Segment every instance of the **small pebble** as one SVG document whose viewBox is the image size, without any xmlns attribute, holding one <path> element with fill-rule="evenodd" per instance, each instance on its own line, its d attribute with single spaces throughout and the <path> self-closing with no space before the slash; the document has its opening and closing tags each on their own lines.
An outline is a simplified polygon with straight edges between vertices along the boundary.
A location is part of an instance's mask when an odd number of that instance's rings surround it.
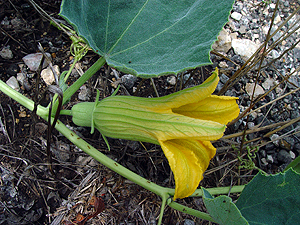
<svg viewBox="0 0 300 225">
<path fill-rule="evenodd" d="M 273 163 L 274 161 L 273 157 L 271 156 L 273 155 L 267 155 L 266 161 L 269 163 Z"/>
<path fill-rule="evenodd" d="M 176 77 L 174 76 L 171 76 L 167 77 L 167 82 L 171 85 L 175 85 L 176 83 Z"/>
<path fill-rule="evenodd" d="M 290 163 L 292 160 L 290 153 L 285 150 L 280 150 L 277 156 L 278 161 L 284 163 Z"/>
<path fill-rule="evenodd" d="M 255 84 L 256 83 L 247 83 L 245 88 L 247 93 L 250 97 L 253 95 L 253 91 L 254 87 L 255 87 L 254 94 L 254 98 L 255 98 L 265 93 L 265 92 L 262 87 L 258 84 L 255 86 Z"/>
<path fill-rule="evenodd" d="M 13 54 L 11 50 L 10 51 L 10 46 L 6 46 L 5 48 L 4 46 L 0 52 L 0 56 L 4 59 L 7 59 L 8 60 L 13 58 Z"/>
<path fill-rule="evenodd" d="M 279 146 L 279 140 L 274 140 L 277 139 L 280 137 L 278 134 L 274 134 L 270 136 L 270 138 L 276 146 Z"/>
<path fill-rule="evenodd" d="M 92 90 L 88 89 L 85 85 L 81 87 L 80 90 L 79 94 L 78 95 L 78 99 L 82 101 L 88 101 L 90 100 L 91 92 L 91 91 Z"/>
<path fill-rule="evenodd" d="M 295 153 L 293 151 L 289 151 L 291 158 L 291 159 L 295 159 L 296 157 Z"/>
<path fill-rule="evenodd" d="M 261 161 L 264 166 L 267 166 L 268 164 L 267 160 L 265 158 L 261 158 Z"/>
<path fill-rule="evenodd" d="M 42 70 L 41 75 L 42 78 L 47 85 L 50 85 L 54 83 L 55 81 L 55 79 L 52 71 L 49 65 L 46 69 Z M 54 65 L 53 67 L 58 77 L 60 75 L 59 68 L 57 65 Z"/>
<path fill-rule="evenodd" d="M 22 58 L 24 62 L 31 71 L 37 71 L 39 66 L 42 59 L 42 53 L 36 53 L 32 54 L 29 54 L 25 56 Z M 43 68 L 47 67 L 48 65 L 47 60 L 44 60 Z M 45 54 L 50 58 L 51 58 L 50 52 Z"/>
<path fill-rule="evenodd" d="M 241 14 L 237 12 L 233 12 L 231 15 L 231 19 L 232 18 L 238 21 L 242 18 L 242 14 Z"/>
<path fill-rule="evenodd" d="M 123 84 L 127 89 L 131 89 L 134 85 L 137 80 L 137 77 L 129 74 L 125 75 L 124 74 L 121 78 L 121 81 Z"/>
<path fill-rule="evenodd" d="M 13 76 L 9 78 L 6 82 L 6 84 L 10 86 L 12 88 L 17 91 L 20 91 L 20 87 L 18 82 L 16 78 L 16 77 Z"/>
</svg>

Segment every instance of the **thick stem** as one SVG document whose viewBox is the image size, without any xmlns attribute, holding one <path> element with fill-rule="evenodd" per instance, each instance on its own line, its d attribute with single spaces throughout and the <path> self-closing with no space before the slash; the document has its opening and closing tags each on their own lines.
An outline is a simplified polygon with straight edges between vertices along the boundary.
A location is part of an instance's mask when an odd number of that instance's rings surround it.
<svg viewBox="0 0 300 225">
<path fill-rule="evenodd" d="M 58 121 L 55 127 L 55 128 L 66 137 L 73 143 L 78 147 L 84 151 L 102 164 L 111 169 L 122 176 L 128 179 L 150 191 L 160 196 L 167 194 L 169 189 L 160 186 L 134 173 L 116 162 L 100 152 L 100 151 L 94 148 L 94 147 L 87 143 L 73 132 L 68 129 L 62 122 Z"/>
<path fill-rule="evenodd" d="M 238 193 L 242 192 L 245 186 L 246 185 L 241 185 L 239 186 L 225 187 L 207 188 L 205 189 L 212 195 L 218 195 L 232 193 Z M 198 189 L 190 196 L 188 197 L 199 197 L 203 196 L 203 192 L 202 189 Z"/>
<path fill-rule="evenodd" d="M 63 103 L 63 104 L 70 99 L 73 94 L 91 77 L 106 63 L 105 59 L 102 57 L 98 59 L 85 73 L 75 82 L 64 92 Z"/>
<path fill-rule="evenodd" d="M 27 98 L 20 93 L 13 89 L 2 81 L 1 79 L 0 81 L 0 90 L 7 95 L 25 107 L 32 111 L 33 111 L 34 107 L 34 102 L 31 100 Z M 39 106 L 37 108 L 37 114 L 43 118 L 47 120 L 48 111 L 45 107 Z"/>
<path fill-rule="evenodd" d="M 208 214 L 197 210 L 193 209 L 190 208 L 180 204 L 173 201 L 169 202 L 168 201 L 168 205 L 174 209 L 175 209 L 181 212 L 201 218 L 208 221 L 215 222 L 212 217 Z"/>
</svg>

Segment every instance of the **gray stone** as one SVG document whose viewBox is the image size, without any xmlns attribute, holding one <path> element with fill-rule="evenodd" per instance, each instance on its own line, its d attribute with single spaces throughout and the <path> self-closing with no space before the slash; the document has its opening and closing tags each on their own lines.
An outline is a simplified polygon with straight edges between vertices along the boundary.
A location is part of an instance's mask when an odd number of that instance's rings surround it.
<svg viewBox="0 0 300 225">
<path fill-rule="evenodd" d="M 121 77 L 121 81 L 126 88 L 131 89 L 134 85 L 137 80 L 137 77 L 130 74 L 126 74 L 128 75 L 124 75 Z"/>
<path fill-rule="evenodd" d="M 253 94 L 253 91 L 254 87 L 255 87 L 254 94 L 254 98 L 258 97 L 258 96 L 263 94 L 265 93 L 262 87 L 259 85 L 258 84 L 255 86 L 255 83 L 247 83 L 245 88 L 247 93 L 251 98 Z"/>
<path fill-rule="evenodd" d="M 184 225 L 195 225 L 195 222 L 194 221 L 189 219 L 185 219 L 184 221 Z"/>
<path fill-rule="evenodd" d="M 285 163 L 290 163 L 292 160 L 290 153 L 285 150 L 280 150 L 277 156 L 277 160 L 280 162 Z"/>
<path fill-rule="evenodd" d="M 221 81 L 224 85 L 229 79 L 225 74 L 222 74 L 218 77 L 220 78 L 220 83 Z"/>
<path fill-rule="evenodd" d="M 289 83 L 287 83 L 287 86 L 292 89 L 296 89 L 296 88 L 297 85 L 299 88 L 300 84 L 300 80 L 299 75 L 293 74 L 288 80 L 292 83 L 296 85 L 296 86 L 295 86 Z"/>
<path fill-rule="evenodd" d="M 266 78 L 262 85 L 265 90 L 268 90 L 275 85 L 275 80 L 272 78 Z"/>
<path fill-rule="evenodd" d="M 295 59 L 296 57 L 299 61 L 300 59 L 300 48 L 295 47 L 294 49 L 294 53 Z"/>
<path fill-rule="evenodd" d="M 10 46 L 6 46 L 5 48 L 4 46 L 0 52 L 0 56 L 4 59 L 7 59 L 8 60 L 13 58 L 13 54 L 11 50 L 10 51 Z"/>
<path fill-rule="evenodd" d="M 65 143 L 61 141 L 59 141 L 55 146 L 53 143 L 51 150 L 55 155 L 58 160 L 65 162 L 69 160 L 70 158 L 70 145 Z"/>
<path fill-rule="evenodd" d="M 261 158 L 261 163 L 265 166 L 269 165 L 268 164 L 267 160 L 265 158 Z"/>
<path fill-rule="evenodd" d="M 84 101 L 89 101 L 90 99 L 91 94 L 91 90 L 89 89 L 85 86 L 85 85 L 81 87 L 80 90 L 79 94 L 78 95 L 78 99 Z"/>
<path fill-rule="evenodd" d="M 35 53 L 27 55 L 26 56 L 22 58 L 24 62 L 31 71 L 37 71 L 38 68 L 42 59 L 42 53 Z M 44 68 L 48 66 L 47 60 L 44 60 L 43 67 Z M 50 58 L 51 58 L 50 52 L 45 54 Z"/>
<path fill-rule="evenodd" d="M 296 143 L 294 147 L 294 151 L 297 151 L 300 156 L 300 143 Z"/>
<path fill-rule="evenodd" d="M 15 90 L 18 91 L 20 90 L 20 87 L 18 82 L 16 78 L 16 77 L 13 76 L 9 78 L 6 82 L 7 86 L 8 85 Z"/>
<path fill-rule="evenodd" d="M 176 77 L 174 76 L 171 76 L 167 77 L 167 82 L 171 85 L 175 85 L 176 83 Z"/>
<path fill-rule="evenodd" d="M 246 31 L 247 27 L 246 26 L 242 25 L 238 31 L 240 32 L 238 33 L 245 34 L 247 30 Z"/>
<path fill-rule="evenodd" d="M 255 123 L 253 122 L 248 122 L 247 126 L 248 126 L 249 129 L 253 128 L 255 125 Z"/>
</svg>

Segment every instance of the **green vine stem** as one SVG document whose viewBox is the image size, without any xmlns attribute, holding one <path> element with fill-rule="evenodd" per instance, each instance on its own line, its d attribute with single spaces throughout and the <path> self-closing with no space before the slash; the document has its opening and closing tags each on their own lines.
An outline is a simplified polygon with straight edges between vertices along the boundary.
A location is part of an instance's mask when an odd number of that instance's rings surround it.
<svg viewBox="0 0 300 225">
<path fill-rule="evenodd" d="M 179 211 L 190 215 L 195 216 L 202 219 L 213 222 L 215 222 L 212 217 L 208 214 L 200 211 L 198 210 L 193 209 L 182 205 L 176 202 L 169 200 L 168 201 L 168 205 L 174 209 L 178 210 Z"/>
<path fill-rule="evenodd" d="M 91 77 L 106 63 L 105 59 L 102 57 L 98 59 L 85 73 L 75 82 L 64 92 L 64 95 L 63 104 L 66 103 L 77 90 Z"/>
<path fill-rule="evenodd" d="M 78 136 L 72 131 L 67 128 L 62 122 L 58 120 L 56 124 L 55 128 L 73 143 L 85 152 L 91 156 L 102 164 L 114 171 L 120 175 L 128 179 L 150 191 L 156 194 L 162 198 L 162 206 L 158 225 L 161 224 L 162 218 L 163 213 L 166 202 L 171 207 L 185 213 L 196 216 L 200 218 L 208 220 L 213 221 L 211 217 L 207 214 L 181 205 L 178 203 L 172 201 L 171 198 L 175 193 L 174 189 L 162 187 L 138 175 L 114 161 L 93 147 Z M 33 110 L 34 106 L 34 102 L 13 89 L 0 80 L 0 90 L 4 93 L 24 106 L 30 110 Z M 237 192 L 241 192 L 245 186 L 235 186 L 231 188 L 229 187 L 209 188 L 207 189 L 212 195 L 232 193 Z M 75 87 L 79 87 L 84 83 L 87 76 L 91 76 L 89 73 L 85 78 L 81 78 L 74 83 L 74 85 L 77 81 L 77 85 L 71 86 L 71 90 L 67 89 L 69 98 L 72 94 L 76 92 Z M 47 121 L 48 109 L 39 105 L 37 108 L 37 114 Z M 202 190 L 198 189 L 191 197 L 202 197 Z M 98 60 L 98 65 L 96 68 L 104 61 Z M 53 117 L 51 117 L 52 122 L 54 121 Z M 67 115 L 67 110 L 65 112 Z"/>
</svg>

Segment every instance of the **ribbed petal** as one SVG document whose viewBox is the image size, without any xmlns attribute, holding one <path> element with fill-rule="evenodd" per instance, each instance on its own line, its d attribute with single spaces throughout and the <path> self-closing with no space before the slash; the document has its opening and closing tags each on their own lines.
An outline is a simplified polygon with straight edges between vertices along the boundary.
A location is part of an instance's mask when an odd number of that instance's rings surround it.
<svg viewBox="0 0 300 225">
<path fill-rule="evenodd" d="M 198 102 L 193 103 L 184 105 L 178 108 L 174 108 L 172 112 L 182 115 L 203 120 L 207 120 L 214 121 L 219 123 L 226 124 L 234 119 L 238 116 L 240 111 L 236 101 L 239 98 L 226 96 L 220 96 L 212 95 Z"/>
<path fill-rule="evenodd" d="M 222 136 L 226 126 L 216 122 L 197 119 L 173 113 L 172 111 L 160 113 L 140 106 L 143 100 L 136 101 L 135 97 L 117 96 L 109 97 L 99 102 L 94 112 L 93 118 L 95 127 L 104 135 L 109 137 L 150 142 L 156 144 L 158 139 L 163 140 L 175 139 L 176 138 L 181 139 L 188 138 L 202 140 L 216 140 Z"/>
<path fill-rule="evenodd" d="M 135 97 L 135 99 L 139 99 L 141 103 L 140 107 L 147 108 L 158 112 L 167 111 L 173 108 L 177 108 L 184 105 L 200 101 L 211 95 L 214 91 L 219 81 L 217 68 L 210 77 L 205 80 L 202 84 L 189 88 L 162 97 L 154 98 L 145 98 Z"/>
<path fill-rule="evenodd" d="M 207 168 L 209 164 L 210 159 L 215 155 L 216 150 L 209 141 L 202 141 L 182 139 L 172 139 L 174 140 L 160 141 L 159 142 L 174 174 L 175 182 L 175 191 L 174 200 L 177 198 L 184 198 L 189 196 L 194 193 L 194 192 L 198 186 L 200 181 L 203 177 L 203 173 Z"/>
</svg>

